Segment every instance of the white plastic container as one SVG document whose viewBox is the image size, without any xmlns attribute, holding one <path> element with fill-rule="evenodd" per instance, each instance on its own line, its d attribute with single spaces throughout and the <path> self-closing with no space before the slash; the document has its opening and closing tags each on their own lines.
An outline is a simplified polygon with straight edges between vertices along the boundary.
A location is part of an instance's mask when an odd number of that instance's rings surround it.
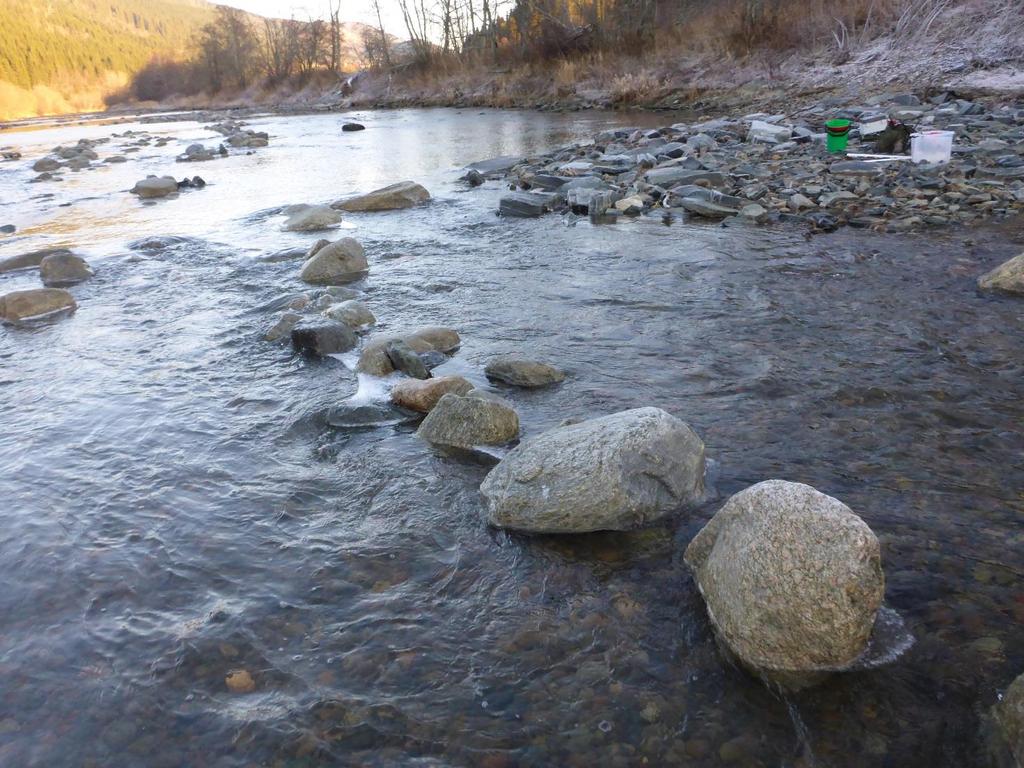
<svg viewBox="0 0 1024 768">
<path fill-rule="evenodd" d="M 914 163 L 920 163 L 925 162 L 941 164 L 950 162 L 954 133 L 950 131 L 941 131 L 935 130 L 915 133 L 911 137 L 911 158 Z"/>
</svg>

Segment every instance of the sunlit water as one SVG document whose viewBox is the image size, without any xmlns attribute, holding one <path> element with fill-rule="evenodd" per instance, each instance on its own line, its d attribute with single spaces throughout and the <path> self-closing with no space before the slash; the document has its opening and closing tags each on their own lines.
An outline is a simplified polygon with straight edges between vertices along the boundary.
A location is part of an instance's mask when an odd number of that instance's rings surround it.
<svg viewBox="0 0 1024 768">
<path fill-rule="evenodd" d="M 196 123 L 66 126 L 0 134 L 25 160 L 0 165 L 0 221 L 20 228 L 0 242 L 0 258 L 44 246 L 71 245 L 97 268 L 96 278 L 72 289 L 80 309 L 61 321 L 0 332 L 0 765 L 7 766 L 662 766 L 984 766 L 978 718 L 1024 665 L 1023 393 L 1024 302 L 976 293 L 974 277 L 1020 249 L 1009 230 L 898 237 L 849 232 L 807 240 L 798 228 L 746 229 L 641 221 L 595 226 L 582 219 L 502 220 L 494 216 L 500 183 L 469 191 L 456 181 L 464 163 L 496 155 L 546 150 L 633 117 L 436 110 L 364 113 L 365 133 L 342 134 L 340 116 L 264 117 L 250 127 L 272 133 L 270 147 L 204 164 L 173 164 L 172 157 L 193 141 L 220 139 Z M 279 205 L 332 200 L 406 178 L 426 184 L 436 201 L 413 211 L 346 216 L 342 231 L 364 243 L 372 269 L 360 287 L 384 330 L 443 323 L 461 331 L 464 346 L 438 373 L 459 373 L 486 387 L 481 365 L 493 354 L 520 350 L 565 366 L 571 377 L 557 389 L 508 392 L 530 437 L 564 420 L 646 405 L 661 406 L 695 426 L 715 463 L 718 498 L 653 529 L 630 534 L 528 538 L 495 531 L 481 523 L 478 487 L 488 465 L 434 454 L 407 425 L 345 432 L 327 426 L 324 411 L 351 396 L 384 397 L 387 383 L 362 382 L 339 360 L 313 362 L 260 339 L 285 297 L 301 290 L 297 261 L 266 261 L 268 254 L 310 244 L 319 236 L 281 233 Z M 846 501 L 882 539 L 888 603 L 916 639 L 912 647 L 889 665 L 834 677 L 817 688 L 783 699 L 722 658 L 681 553 L 729 493 L 774 476 L 809 483 Z M 174 137 L 169 146 L 137 152 L 130 163 L 69 174 L 64 182 L 28 184 L 30 163 L 56 145 L 129 129 Z M 209 187 L 146 206 L 126 192 L 146 172 L 204 176 Z M 255 693 L 230 693 L 224 677 L 241 668 L 252 674 Z M 1 291 L 39 285 L 29 272 L 0 276 Z M 181 237 L 164 250 L 131 249 L 142 237 Z"/>
</svg>

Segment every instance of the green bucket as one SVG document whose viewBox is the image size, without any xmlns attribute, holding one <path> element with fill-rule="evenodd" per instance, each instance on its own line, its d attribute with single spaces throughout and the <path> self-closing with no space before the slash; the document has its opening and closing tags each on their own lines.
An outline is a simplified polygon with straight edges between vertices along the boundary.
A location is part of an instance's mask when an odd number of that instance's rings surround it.
<svg viewBox="0 0 1024 768">
<path fill-rule="evenodd" d="M 851 124 L 851 120 L 841 119 L 833 119 L 826 122 L 827 140 L 827 150 L 831 153 L 838 153 L 846 150 L 848 143 L 848 137 Z"/>
</svg>

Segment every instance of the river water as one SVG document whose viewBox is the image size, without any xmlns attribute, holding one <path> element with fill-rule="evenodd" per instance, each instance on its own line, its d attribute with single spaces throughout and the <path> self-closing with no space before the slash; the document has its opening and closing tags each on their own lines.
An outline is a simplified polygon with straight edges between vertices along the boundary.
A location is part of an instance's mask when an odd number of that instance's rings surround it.
<svg viewBox="0 0 1024 768">
<path fill-rule="evenodd" d="M 344 135 L 337 115 L 253 118 L 249 127 L 271 133 L 270 147 L 199 165 L 171 162 L 191 141 L 219 139 L 194 121 L 43 126 L 0 134 L 25 160 L 0 165 L 0 221 L 20 228 L 0 241 L 0 258 L 42 247 L 70 245 L 98 270 L 93 279 L 72 289 L 80 309 L 61 320 L 0 332 L 0 766 L 635 766 L 986 766 L 980 717 L 1024 665 L 1024 433 L 1024 302 L 976 293 L 975 276 L 1022 249 L 1020 231 L 1009 227 L 919 236 L 843 232 L 808 239 L 795 227 L 746 229 L 645 220 L 603 225 L 551 216 L 531 221 L 495 218 L 500 183 L 469 191 L 456 181 L 463 164 L 490 156 L 546 150 L 614 124 L 672 122 L 664 116 L 411 110 L 355 115 L 369 130 Z M 358 380 L 343 360 L 310 361 L 262 340 L 284 298 L 301 290 L 297 261 L 266 258 L 318 236 L 281 232 L 277 206 L 328 201 L 407 178 L 423 182 L 436 200 L 412 211 L 346 215 L 342 230 L 365 245 L 372 269 L 359 285 L 384 330 L 439 323 L 459 329 L 464 346 L 443 369 L 485 385 L 482 364 L 496 353 L 522 351 L 563 365 L 571 377 L 554 390 L 509 392 L 529 437 L 563 421 L 647 405 L 662 407 L 692 424 L 707 444 L 717 498 L 648 531 L 575 537 L 523 537 L 486 528 L 477 489 L 488 465 L 435 454 L 406 425 L 347 431 L 328 426 L 324 411 L 350 397 L 384 393 L 387 383 Z M 870 524 L 882 542 L 887 605 L 901 616 L 915 644 L 886 667 L 838 676 L 788 699 L 771 691 L 721 657 L 681 553 L 726 495 L 774 477 L 806 482 L 845 501 Z M 144 146 L 128 163 L 68 174 L 65 181 L 31 184 L 29 164 L 56 146 L 128 129 L 173 139 L 164 147 Z M 202 174 L 209 187 L 145 205 L 125 191 L 147 173 Z M 254 693 L 231 693 L 224 679 L 238 669 L 252 675 Z M 39 285 L 32 272 L 0 276 L 0 291 Z M 116 138 L 98 149 L 102 158 L 132 140 Z M 161 250 L 137 245 L 155 236 L 172 236 Z"/>
</svg>

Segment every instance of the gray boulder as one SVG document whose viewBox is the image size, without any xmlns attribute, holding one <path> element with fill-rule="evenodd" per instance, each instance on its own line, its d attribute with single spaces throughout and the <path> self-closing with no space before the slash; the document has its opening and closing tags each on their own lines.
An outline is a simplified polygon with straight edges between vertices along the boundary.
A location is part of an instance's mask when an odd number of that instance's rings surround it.
<svg viewBox="0 0 1024 768">
<path fill-rule="evenodd" d="M 370 309 L 363 302 L 355 300 L 349 300 L 336 304 L 332 304 L 322 313 L 331 319 L 345 324 L 354 329 L 360 329 L 375 324 L 376 318 Z"/>
<path fill-rule="evenodd" d="M 524 162 L 524 158 L 520 156 L 504 156 L 475 162 L 467 166 L 468 169 L 477 171 L 485 176 L 502 174 L 510 170 L 520 163 Z"/>
<path fill-rule="evenodd" d="M 339 212 L 328 206 L 316 205 L 318 206 L 308 206 L 290 215 L 283 225 L 284 231 L 308 232 L 319 231 L 335 227 L 343 219 Z"/>
<path fill-rule="evenodd" d="M 734 494 L 692 541 L 684 554 L 707 605 L 709 617 L 726 646 L 744 664 L 767 679 L 792 689 L 816 682 L 825 673 L 846 668 L 865 652 L 885 590 L 878 539 L 867 525 L 843 503 L 806 485 L 770 479 Z"/>
<path fill-rule="evenodd" d="M 385 348 L 385 352 L 394 370 L 404 373 L 412 378 L 421 379 L 429 379 L 431 374 L 416 352 L 412 350 L 408 344 L 402 340 L 389 341 Z"/>
<path fill-rule="evenodd" d="M 356 335 L 347 325 L 327 320 L 321 321 L 307 321 L 295 326 L 291 331 L 291 338 L 293 346 L 299 351 L 318 356 L 344 352 L 354 348 L 358 343 Z"/>
<path fill-rule="evenodd" d="M 69 252 L 52 253 L 41 260 L 40 267 L 40 275 L 45 287 L 62 287 L 77 284 L 91 277 L 95 273 L 85 260 Z"/>
<path fill-rule="evenodd" d="M 499 401 L 449 393 L 442 396 L 418 429 L 417 436 L 435 445 L 454 448 L 467 449 L 483 445 L 500 445 L 515 439 L 519 431 L 518 415 L 509 405 Z"/>
<path fill-rule="evenodd" d="M 1024 252 L 1000 265 L 978 279 L 978 287 L 983 290 L 1008 293 L 1020 295 L 1024 295 Z"/>
<path fill-rule="evenodd" d="M 361 212 L 395 210 L 409 208 L 429 201 L 431 197 L 428 191 L 420 184 L 410 181 L 403 181 L 363 195 L 333 203 L 332 207 L 351 212 Z"/>
<path fill-rule="evenodd" d="M 557 428 L 525 442 L 511 451 L 486 477 L 480 489 L 487 502 L 486 519 L 492 525 L 536 533 L 563 533 L 633 529 L 657 520 L 684 505 L 696 502 L 702 496 L 705 465 L 703 442 L 688 425 L 659 408 L 644 407 Z"/>
<path fill-rule="evenodd" d="M 395 369 L 387 353 L 388 344 L 394 341 L 403 341 L 414 353 L 421 354 L 435 351 L 447 354 L 452 353 L 461 343 L 459 335 L 454 329 L 437 326 L 427 326 L 408 333 L 376 334 L 367 341 L 362 350 L 357 367 L 360 372 L 378 376 L 385 376 L 392 373 Z"/>
<path fill-rule="evenodd" d="M 540 216 L 551 209 L 557 198 L 554 194 L 528 192 L 515 192 L 500 198 L 498 214 L 502 216 L 525 218 L 535 218 Z"/>
<path fill-rule="evenodd" d="M 300 278 L 307 283 L 322 285 L 340 284 L 359 279 L 369 268 L 363 248 L 355 239 L 345 237 L 320 248 L 304 263 L 300 273 Z"/>
<path fill-rule="evenodd" d="M 52 158 L 41 158 L 34 163 L 32 167 L 36 172 L 50 172 L 58 170 L 61 167 L 60 162 Z"/>
<path fill-rule="evenodd" d="M 17 291 L 0 296 L 0 318 L 13 322 L 44 316 L 60 312 L 76 310 L 77 305 L 72 295 L 65 290 L 57 288 L 43 288 Z"/>
<path fill-rule="evenodd" d="M 485 365 L 485 373 L 488 379 L 519 387 L 530 388 L 545 387 L 562 381 L 566 378 L 564 372 L 548 364 L 513 355 L 504 355 L 492 359 Z"/>
<path fill-rule="evenodd" d="M 178 183 L 176 179 L 168 176 L 162 177 L 151 176 L 136 183 L 131 192 L 144 199 L 150 199 L 161 198 L 178 193 Z"/>
</svg>

